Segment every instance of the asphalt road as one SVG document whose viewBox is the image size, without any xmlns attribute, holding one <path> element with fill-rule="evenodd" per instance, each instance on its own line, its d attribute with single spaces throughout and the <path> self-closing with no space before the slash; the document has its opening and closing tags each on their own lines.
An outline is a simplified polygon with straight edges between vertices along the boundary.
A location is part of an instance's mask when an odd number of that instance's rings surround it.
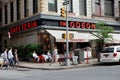
<svg viewBox="0 0 120 80">
<path fill-rule="evenodd" d="M 120 65 L 116 64 L 109 64 L 105 65 L 98 65 L 91 67 L 80 68 L 74 69 L 58 70 L 44 70 L 30 69 L 24 68 L 14 69 L 4 70 L 0 70 L 0 80 L 120 80 Z"/>
</svg>

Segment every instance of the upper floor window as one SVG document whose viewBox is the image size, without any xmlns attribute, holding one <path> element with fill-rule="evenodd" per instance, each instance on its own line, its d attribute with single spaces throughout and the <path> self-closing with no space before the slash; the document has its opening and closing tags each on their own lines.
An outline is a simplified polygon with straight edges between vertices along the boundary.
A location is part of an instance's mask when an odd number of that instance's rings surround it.
<svg viewBox="0 0 120 80">
<path fill-rule="evenodd" d="M 101 16 L 101 11 L 100 0 L 96 0 L 95 3 L 95 15 L 97 16 Z"/>
<path fill-rule="evenodd" d="M 17 11 L 17 20 L 21 19 L 20 18 L 20 0 L 18 0 L 16 1 Z"/>
<path fill-rule="evenodd" d="M 2 8 L 0 8 L 0 27 L 2 24 Z"/>
<path fill-rule="evenodd" d="M 112 0 L 105 0 L 104 4 L 105 6 L 105 16 L 114 16 L 114 1 Z"/>
<path fill-rule="evenodd" d="M 2 22 L 2 8 L 0 8 L 0 22 Z"/>
<path fill-rule="evenodd" d="M 119 18 L 120 16 L 120 0 L 119 2 Z"/>
<path fill-rule="evenodd" d="M 38 11 L 38 0 L 33 0 L 33 14 L 37 13 Z"/>
<path fill-rule="evenodd" d="M 72 5 L 73 7 L 72 0 L 67 0 L 69 1 L 68 8 L 68 12 L 73 12 L 73 8 Z"/>
<path fill-rule="evenodd" d="M 7 4 L 4 8 L 5 8 L 5 24 L 9 23 L 8 22 L 8 18 L 7 14 L 8 14 L 7 8 Z"/>
<path fill-rule="evenodd" d="M 28 0 L 24 0 L 24 17 L 30 16 L 29 15 L 29 11 Z"/>
<path fill-rule="evenodd" d="M 14 15 L 13 3 L 12 1 L 10 4 L 10 17 L 11 15 L 10 21 L 13 22 L 14 18 L 13 14 Z"/>
<path fill-rule="evenodd" d="M 67 4 L 68 8 L 67 7 L 68 11 L 67 9 L 68 13 L 72 13 L 73 11 L 73 2 L 72 1 L 74 0 L 66 0 L 69 1 L 69 4 Z M 67 1 L 65 0 L 63 0 L 63 3 Z"/>
<path fill-rule="evenodd" d="M 82 15 L 86 16 L 86 0 L 79 0 L 79 3 L 80 15 Z"/>
<path fill-rule="evenodd" d="M 57 0 L 48 0 L 48 10 L 52 12 L 57 12 Z"/>
</svg>

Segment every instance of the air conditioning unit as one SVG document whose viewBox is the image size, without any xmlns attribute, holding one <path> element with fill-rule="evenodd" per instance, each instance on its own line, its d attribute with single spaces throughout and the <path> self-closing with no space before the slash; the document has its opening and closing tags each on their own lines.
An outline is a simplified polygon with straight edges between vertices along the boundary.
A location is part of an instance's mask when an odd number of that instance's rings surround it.
<svg viewBox="0 0 120 80">
<path fill-rule="evenodd" d="M 115 20 L 118 21 L 120 20 L 120 17 L 115 17 Z"/>
</svg>

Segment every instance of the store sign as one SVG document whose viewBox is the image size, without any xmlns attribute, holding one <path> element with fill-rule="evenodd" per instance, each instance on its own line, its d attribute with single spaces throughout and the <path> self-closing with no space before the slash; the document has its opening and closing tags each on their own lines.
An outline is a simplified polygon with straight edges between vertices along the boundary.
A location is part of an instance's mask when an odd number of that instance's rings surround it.
<svg viewBox="0 0 120 80">
<path fill-rule="evenodd" d="M 96 25 L 94 23 L 82 22 L 78 22 L 70 21 L 69 23 L 68 21 L 68 26 L 71 28 L 75 28 L 88 29 L 96 29 Z M 66 22 L 64 21 L 60 21 L 59 24 L 60 26 L 65 27 L 66 26 Z"/>
<path fill-rule="evenodd" d="M 36 21 L 31 21 L 33 22 L 29 22 L 16 26 L 10 28 L 9 31 L 11 34 L 14 33 L 24 31 L 29 29 L 34 28 L 38 26 Z"/>
</svg>

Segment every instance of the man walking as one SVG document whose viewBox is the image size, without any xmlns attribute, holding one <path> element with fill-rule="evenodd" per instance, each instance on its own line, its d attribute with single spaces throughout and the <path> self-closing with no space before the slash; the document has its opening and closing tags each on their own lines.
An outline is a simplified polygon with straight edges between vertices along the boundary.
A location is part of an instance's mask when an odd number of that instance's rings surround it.
<svg viewBox="0 0 120 80">
<path fill-rule="evenodd" d="M 8 52 L 8 56 L 9 64 L 10 66 L 11 64 L 14 69 L 14 62 L 13 58 L 14 58 L 12 51 L 12 48 L 10 48 Z"/>
</svg>

